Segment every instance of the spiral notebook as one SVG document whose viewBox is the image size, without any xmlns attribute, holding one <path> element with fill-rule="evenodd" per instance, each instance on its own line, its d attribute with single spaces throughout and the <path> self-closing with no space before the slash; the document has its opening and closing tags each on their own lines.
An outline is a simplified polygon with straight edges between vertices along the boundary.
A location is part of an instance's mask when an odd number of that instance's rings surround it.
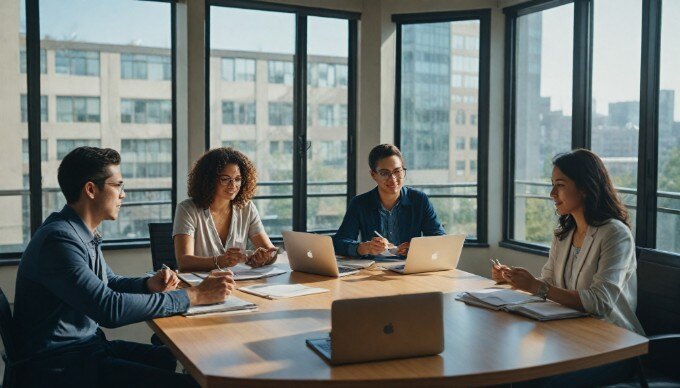
<svg viewBox="0 0 680 388">
<path fill-rule="evenodd" d="M 522 292 L 508 289 L 487 289 L 483 290 L 463 292 L 457 295 L 456 299 L 467 304 L 486 308 L 499 311 L 503 311 L 515 313 L 540 321 L 544 321 L 582 317 L 588 316 L 587 313 L 567 307 L 551 301 L 545 301 L 540 297 Z"/>
</svg>

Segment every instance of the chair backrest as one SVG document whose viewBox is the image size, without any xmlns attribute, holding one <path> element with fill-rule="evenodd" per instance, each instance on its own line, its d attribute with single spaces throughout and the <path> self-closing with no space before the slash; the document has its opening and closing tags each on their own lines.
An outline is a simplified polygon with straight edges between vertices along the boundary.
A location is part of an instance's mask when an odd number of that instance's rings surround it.
<svg viewBox="0 0 680 388">
<path fill-rule="evenodd" d="M 12 316 L 10 305 L 2 289 L 0 287 L 0 335 L 2 339 L 6 355 L 9 360 L 12 361 L 17 359 L 16 351 L 14 342 L 15 334 L 14 322 Z"/>
<path fill-rule="evenodd" d="M 638 298 L 636 314 L 642 325 L 647 335 L 680 333 L 680 258 L 673 254 L 646 248 L 637 248 L 637 257 Z"/>
<path fill-rule="evenodd" d="M 162 267 L 163 263 L 172 269 L 177 269 L 178 267 L 175 255 L 174 244 L 172 237 L 172 223 L 148 223 L 149 229 L 151 251 L 153 270 L 156 271 Z"/>
</svg>

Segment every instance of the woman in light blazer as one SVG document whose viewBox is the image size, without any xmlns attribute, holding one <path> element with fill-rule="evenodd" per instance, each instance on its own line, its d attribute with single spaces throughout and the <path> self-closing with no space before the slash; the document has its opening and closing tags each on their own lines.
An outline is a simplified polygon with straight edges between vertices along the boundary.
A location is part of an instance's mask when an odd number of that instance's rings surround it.
<svg viewBox="0 0 680 388">
<path fill-rule="evenodd" d="M 557 302 L 565 306 L 587 312 L 594 316 L 640 334 L 645 334 L 635 314 L 637 297 L 635 245 L 630 229 L 627 211 L 619 198 L 601 158 L 589 150 L 579 149 L 557 155 L 553 160 L 552 187 L 550 195 L 554 201 L 559 218 L 559 224 L 554 233 L 548 260 L 542 269 L 540 278 L 536 278 L 523 268 L 495 265 L 492 269 L 492 276 L 494 280 L 508 283 L 514 287 Z M 629 362 L 621 362 L 554 377 L 550 380 L 541 378 L 539 385 L 556 386 L 594 385 L 606 382 L 607 378 L 618 375 L 630 368 Z"/>
</svg>

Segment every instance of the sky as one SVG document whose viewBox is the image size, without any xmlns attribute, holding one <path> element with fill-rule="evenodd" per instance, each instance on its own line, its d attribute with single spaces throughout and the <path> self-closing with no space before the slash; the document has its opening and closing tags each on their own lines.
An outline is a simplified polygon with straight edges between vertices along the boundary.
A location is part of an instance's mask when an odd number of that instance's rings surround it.
<svg viewBox="0 0 680 388">
<path fill-rule="evenodd" d="M 116 44 L 133 44 L 145 46 L 170 48 L 170 4 L 130 0 L 40 0 L 41 18 L 41 36 L 59 39 Z M 642 0 L 596 0 L 594 12 L 595 17 L 593 72 L 593 95 L 598 113 L 607 114 L 609 102 L 639 100 L 641 8 Z M 292 14 L 217 7 L 211 7 L 211 47 L 215 48 L 292 54 L 294 50 L 295 30 L 295 18 Z M 571 115 L 571 79 L 573 23 L 573 4 L 569 4 L 543 12 L 542 49 L 542 74 L 541 95 L 551 97 L 551 108 Z M 680 1 L 663 1 L 663 23 L 661 89 L 676 89 L 675 120 L 680 122 L 680 71 L 680 51 L 671 37 L 680 36 L 680 24 L 670 22 L 680 17 Z M 347 56 L 347 21 L 313 17 L 308 20 L 308 53 L 314 55 Z M 24 25 L 24 2 L 20 0 L 22 25 Z"/>
</svg>

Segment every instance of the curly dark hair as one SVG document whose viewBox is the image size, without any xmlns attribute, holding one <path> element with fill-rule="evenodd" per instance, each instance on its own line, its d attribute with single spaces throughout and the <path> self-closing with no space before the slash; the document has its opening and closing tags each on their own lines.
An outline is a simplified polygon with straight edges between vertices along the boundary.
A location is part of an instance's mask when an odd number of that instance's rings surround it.
<svg viewBox="0 0 680 388">
<path fill-rule="evenodd" d="M 246 155 L 235 149 L 222 147 L 210 150 L 203 154 L 195 163 L 188 176 L 188 194 L 199 208 L 205 209 L 209 207 L 214 199 L 218 182 L 218 178 L 222 170 L 229 164 L 235 164 L 239 167 L 242 180 L 242 184 L 238 193 L 232 202 L 236 206 L 240 208 L 244 206 L 255 194 L 256 190 L 257 172 L 253 164 Z"/>
<path fill-rule="evenodd" d="M 585 193 L 584 206 L 584 215 L 588 225 L 599 226 L 611 219 L 616 219 L 624 223 L 630 228 L 628 211 L 622 203 L 620 199 L 603 162 L 595 153 L 586 149 L 577 149 L 572 151 L 556 155 L 553 159 L 553 166 L 557 167 L 569 178 L 575 182 L 577 188 Z M 555 235 L 562 241 L 576 225 L 573 217 L 569 214 L 559 216 L 559 225 L 555 231 Z"/>
</svg>

